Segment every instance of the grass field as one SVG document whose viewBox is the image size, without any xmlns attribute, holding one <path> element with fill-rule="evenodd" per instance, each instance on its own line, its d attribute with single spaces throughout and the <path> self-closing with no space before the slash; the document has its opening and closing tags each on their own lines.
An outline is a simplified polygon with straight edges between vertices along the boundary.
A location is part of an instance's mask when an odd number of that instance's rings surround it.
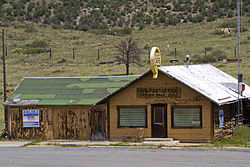
<svg viewBox="0 0 250 167">
<path fill-rule="evenodd" d="M 127 36 L 96 35 L 86 32 L 70 30 L 60 30 L 42 26 L 34 25 L 38 32 L 30 33 L 25 33 L 25 23 L 15 23 L 13 26 L 5 27 L 5 39 L 8 49 L 8 55 L 6 59 L 7 81 L 7 90 L 13 90 L 21 80 L 23 76 L 43 77 L 46 76 L 86 76 L 109 75 L 121 75 L 125 74 L 125 65 L 115 63 L 113 64 L 106 64 L 100 65 L 98 62 L 114 60 L 114 56 L 119 54 L 114 47 L 119 41 L 129 37 Z M 173 58 L 174 48 L 177 48 L 177 58 L 184 61 L 186 53 L 190 55 L 191 65 L 194 57 L 204 55 L 204 48 L 208 48 L 213 49 L 207 52 L 208 56 L 214 50 L 221 50 L 229 58 L 234 58 L 234 47 L 237 46 L 237 34 L 233 33 L 230 35 L 216 35 L 213 33 L 222 28 L 218 27 L 223 23 L 236 22 L 236 18 L 219 19 L 213 22 L 194 24 L 189 23 L 166 27 L 162 26 L 154 26 L 145 28 L 142 31 L 138 30 L 133 31 L 133 38 L 138 41 L 139 47 L 143 49 L 146 44 L 150 46 L 156 46 L 160 48 L 162 56 L 162 65 L 176 65 L 168 61 Z M 243 35 L 243 61 L 244 69 L 243 67 L 244 82 L 250 85 L 250 23 L 250 17 L 243 17 L 243 27 L 249 29 Z M 52 59 L 49 58 L 49 53 L 45 53 L 27 56 L 26 54 L 17 53 L 13 53 L 14 49 L 21 48 L 26 49 L 25 45 L 32 43 L 34 40 L 43 40 L 47 42 L 52 50 Z M 227 63 L 217 62 L 212 64 L 222 70 L 235 77 L 237 76 L 237 62 Z M 147 63 L 148 55 L 148 51 L 144 50 L 144 52 L 141 56 L 144 61 L 144 66 L 142 67 L 132 65 L 130 70 L 132 74 L 142 74 L 150 68 Z M 3 111 L 1 107 L 0 118 L 0 134 L 3 127 Z M 73 48 L 75 48 L 75 54 L 76 58 L 73 61 L 72 56 Z M 97 60 L 98 49 L 100 49 L 100 60 Z M 2 93 L 2 82 L 0 82 L 1 91 Z M 170 49 L 166 48 L 169 44 Z M 0 69 L 1 74 L 3 69 Z M 2 104 L 3 99 L 0 99 Z"/>
</svg>

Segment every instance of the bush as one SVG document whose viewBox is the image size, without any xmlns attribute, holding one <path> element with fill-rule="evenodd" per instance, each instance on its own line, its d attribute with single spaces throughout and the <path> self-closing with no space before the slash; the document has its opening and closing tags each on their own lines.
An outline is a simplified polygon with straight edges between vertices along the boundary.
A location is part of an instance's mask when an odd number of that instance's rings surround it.
<svg viewBox="0 0 250 167">
<path fill-rule="evenodd" d="M 85 31 L 85 32 L 89 30 L 89 26 L 85 25 L 79 25 L 78 24 L 77 29 L 81 31 Z"/>
<path fill-rule="evenodd" d="M 202 56 L 196 55 L 193 57 L 193 61 L 197 63 L 208 63 L 212 62 L 221 61 L 225 59 L 227 59 L 227 57 L 224 53 L 223 51 L 219 50 L 213 50 L 215 51 L 211 52 L 211 54 L 207 55 L 209 54 Z"/>
<path fill-rule="evenodd" d="M 236 28 L 237 27 L 237 23 L 235 22 L 225 22 L 227 23 L 223 23 L 218 27 L 225 28 Z"/>
<path fill-rule="evenodd" d="M 126 27 L 123 28 L 123 33 L 126 35 L 128 35 L 132 33 L 133 29 L 126 26 Z"/>
<path fill-rule="evenodd" d="M 49 49 L 41 48 L 29 48 L 28 51 L 29 54 L 34 54 L 47 53 L 49 52 Z M 27 54 L 27 50 L 25 50 L 24 53 Z"/>
<path fill-rule="evenodd" d="M 233 11 L 228 11 L 227 16 L 228 18 L 232 18 L 234 15 Z"/>
<path fill-rule="evenodd" d="M 215 16 L 214 18 L 213 14 L 209 14 L 207 18 L 207 22 L 215 21 Z"/>
<path fill-rule="evenodd" d="M 31 33 L 38 32 L 38 30 L 32 25 L 26 25 L 25 30 L 25 32 Z"/>
<path fill-rule="evenodd" d="M 36 40 L 34 41 L 30 44 L 26 44 L 26 47 L 35 48 L 44 48 L 48 47 L 48 45 L 46 41 L 42 40 Z"/>
<path fill-rule="evenodd" d="M 215 62 L 216 61 L 216 57 L 209 55 L 203 55 L 205 56 L 201 57 L 200 61 L 204 63 Z"/>
<path fill-rule="evenodd" d="M 196 15 L 192 18 L 192 22 L 196 23 L 203 22 L 204 18 L 204 16 L 199 14 L 197 15 Z"/>
<path fill-rule="evenodd" d="M 49 49 L 41 48 L 28 48 L 28 53 L 30 54 L 34 54 L 45 53 L 49 52 Z M 17 48 L 13 50 L 13 53 L 16 54 L 27 54 L 27 49 L 19 48 Z"/>
<path fill-rule="evenodd" d="M 140 23 L 139 26 L 139 30 L 143 30 L 145 27 L 144 23 Z"/>
<path fill-rule="evenodd" d="M 223 51 L 219 50 L 215 50 L 211 52 L 210 56 L 212 59 L 217 61 L 221 61 L 227 58 L 227 57 L 224 53 Z"/>
<path fill-rule="evenodd" d="M 17 48 L 13 50 L 14 55 L 15 54 L 19 54 L 23 53 L 23 49 L 21 48 Z"/>
</svg>

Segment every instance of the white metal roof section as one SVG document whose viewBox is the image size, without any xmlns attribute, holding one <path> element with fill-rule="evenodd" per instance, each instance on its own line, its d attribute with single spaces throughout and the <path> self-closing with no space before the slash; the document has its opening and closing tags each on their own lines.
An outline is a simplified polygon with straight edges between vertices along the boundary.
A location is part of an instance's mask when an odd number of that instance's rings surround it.
<svg viewBox="0 0 250 167">
<path fill-rule="evenodd" d="M 181 82 L 202 94 L 217 104 L 220 105 L 231 103 L 237 101 L 238 96 L 237 91 L 238 91 L 237 80 L 231 76 L 209 64 L 205 64 L 201 65 L 189 65 L 187 68 L 186 65 L 176 66 L 165 66 L 157 67 L 160 71 Z M 240 96 L 240 99 L 246 98 L 250 98 L 250 88 L 247 84 L 243 93 L 243 96 Z"/>
</svg>

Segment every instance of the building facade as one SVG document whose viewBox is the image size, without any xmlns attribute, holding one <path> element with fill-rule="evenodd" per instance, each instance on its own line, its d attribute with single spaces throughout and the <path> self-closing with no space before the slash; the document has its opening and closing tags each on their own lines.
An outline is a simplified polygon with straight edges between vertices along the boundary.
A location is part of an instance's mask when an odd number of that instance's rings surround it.
<svg viewBox="0 0 250 167">
<path fill-rule="evenodd" d="M 68 78 L 28 78 L 24 79 L 4 104 L 7 108 L 8 122 L 7 128 L 9 137 L 14 138 L 39 138 L 43 137 L 49 139 L 118 140 L 137 137 L 139 134 L 146 138 L 150 137 L 157 138 L 172 138 L 183 141 L 211 141 L 214 136 L 214 129 L 219 128 L 219 111 L 223 111 L 223 117 L 224 121 L 228 121 L 235 116 L 235 106 L 238 94 L 232 91 L 233 87 L 237 80 L 210 65 L 190 65 L 188 68 L 184 66 L 177 66 L 159 67 L 159 76 L 154 80 L 150 71 L 141 76 L 104 77 Z M 248 102 L 250 97 L 249 86 L 246 85 L 246 91 L 240 98 L 244 101 Z M 247 107 L 245 113 L 250 113 Z"/>
</svg>

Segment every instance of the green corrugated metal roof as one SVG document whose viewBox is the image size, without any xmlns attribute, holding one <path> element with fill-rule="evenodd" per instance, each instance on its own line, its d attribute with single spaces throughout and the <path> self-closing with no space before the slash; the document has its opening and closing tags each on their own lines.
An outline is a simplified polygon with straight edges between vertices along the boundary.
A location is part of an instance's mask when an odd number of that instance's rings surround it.
<svg viewBox="0 0 250 167">
<path fill-rule="evenodd" d="M 35 105 L 93 105 L 102 100 L 111 94 L 128 84 L 140 76 L 103 76 L 101 77 L 70 77 L 38 78 L 40 77 L 34 78 L 28 77 L 24 78 L 19 85 L 12 94 L 7 100 L 6 105 L 18 105 L 18 103 L 25 105 L 22 103 L 34 100 L 39 100 Z"/>
</svg>

